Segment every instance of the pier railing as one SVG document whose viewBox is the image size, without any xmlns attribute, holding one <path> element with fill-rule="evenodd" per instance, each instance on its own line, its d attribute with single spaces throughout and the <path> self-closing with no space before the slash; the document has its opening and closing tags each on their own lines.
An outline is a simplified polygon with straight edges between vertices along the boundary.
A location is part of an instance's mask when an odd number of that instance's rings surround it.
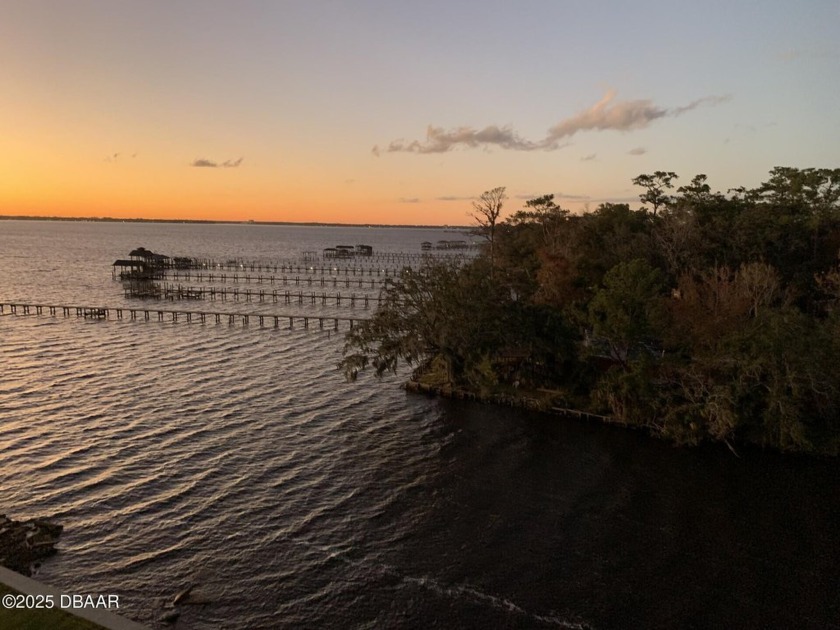
<svg viewBox="0 0 840 630">
<path fill-rule="evenodd" d="M 454 260 L 470 258 L 462 251 L 449 253 L 382 253 L 369 256 L 350 256 L 346 258 L 334 257 L 317 257 L 313 259 L 305 259 L 301 267 L 317 265 L 334 267 L 337 260 L 347 263 L 353 263 L 356 268 L 376 268 L 376 266 L 401 265 L 409 266 L 422 263 L 428 260 Z M 177 267 L 183 269 L 218 269 L 231 270 L 242 269 L 250 271 L 273 271 L 277 273 L 282 267 L 299 266 L 290 264 L 288 260 L 260 260 L 235 258 L 223 260 L 207 258 L 191 258 L 187 261 L 179 260 Z"/>
<path fill-rule="evenodd" d="M 180 270 L 169 272 L 163 277 L 168 280 L 182 280 L 220 284 L 233 283 L 275 284 L 290 286 L 314 286 L 340 288 L 339 287 L 349 288 L 353 287 L 374 289 L 383 286 L 391 280 L 387 279 L 339 277 L 334 275 L 330 277 L 309 275 L 304 277 L 298 276 L 293 277 L 269 275 L 232 274 L 207 271 L 199 271 Z"/>
<path fill-rule="evenodd" d="M 352 329 L 366 319 L 342 316 L 308 315 L 270 313 L 197 311 L 143 307 L 138 308 L 80 305 L 37 304 L 31 303 L 10 302 L 0 304 L 0 315 L 47 315 L 100 320 L 121 319 L 148 321 L 195 322 L 248 326 L 254 323 L 262 327 L 294 329 L 298 327 L 305 329 L 313 328 L 339 330 L 343 326 Z"/>
<path fill-rule="evenodd" d="M 372 266 L 356 265 L 351 266 L 331 265 L 283 264 L 230 264 L 213 263 L 182 267 L 174 267 L 167 270 L 169 273 L 176 272 L 203 271 L 231 271 L 243 273 L 249 272 L 282 274 L 289 273 L 334 276 L 362 276 L 395 277 L 399 276 L 403 270 L 411 267 L 405 266 L 394 267 L 381 265 Z"/>
<path fill-rule="evenodd" d="M 385 298 L 364 294 L 318 293 L 314 292 L 246 289 L 221 287 L 201 287 L 174 285 L 165 285 L 152 294 L 146 287 L 136 287 L 128 285 L 124 287 L 125 298 L 177 300 L 198 300 L 273 303 L 326 306 L 330 305 L 369 308 L 371 304 L 377 305 Z"/>
</svg>

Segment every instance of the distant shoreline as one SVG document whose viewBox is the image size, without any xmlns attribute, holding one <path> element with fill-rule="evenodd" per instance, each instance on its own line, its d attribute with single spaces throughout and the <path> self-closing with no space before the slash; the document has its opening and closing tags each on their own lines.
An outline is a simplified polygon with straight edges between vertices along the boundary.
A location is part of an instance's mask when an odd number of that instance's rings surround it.
<svg viewBox="0 0 840 630">
<path fill-rule="evenodd" d="M 178 219 L 113 218 L 109 217 L 68 217 L 46 216 L 10 215 L 0 215 L 0 220 L 54 221 L 126 223 L 170 223 L 193 224 L 227 224 L 250 225 L 279 225 L 325 227 L 355 227 L 388 228 L 469 230 L 475 228 L 470 226 L 444 225 L 434 225 L 357 223 L 309 222 L 275 221 L 258 221 L 246 220 L 242 221 L 226 220 Z"/>
</svg>

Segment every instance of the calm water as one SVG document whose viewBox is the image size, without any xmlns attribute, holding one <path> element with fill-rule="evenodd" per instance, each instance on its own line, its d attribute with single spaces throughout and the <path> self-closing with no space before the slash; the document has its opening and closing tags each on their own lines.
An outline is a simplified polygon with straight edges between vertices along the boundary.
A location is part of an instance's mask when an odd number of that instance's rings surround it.
<svg viewBox="0 0 840 630">
<path fill-rule="evenodd" d="M 59 554 L 41 566 L 39 578 L 72 593 L 119 594 L 123 613 L 156 628 L 174 594 L 193 583 L 209 605 L 184 607 L 176 628 L 605 628 L 840 627 L 840 498 L 837 462 L 800 460 L 746 449 L 738 459 L 722 448 L 679 450 L 632 432 L 405 394 L 395 378 L 346 383 L 334 367 L 341 357 L 342 335 L 179 322 L 101 321 L 5 315 L 0 321 L 0 512 L 20 519 L 50 514 L 65 525 Z M 282 259 L 341 243 L 370 243 L 379 251 L 419 251 L 419 242 L 459 236 L 424 230 L 191 225 L 0 222 L 0 300 L 126 305 L 119 282 L 112 281 L 110 264 L 138 245 L 174 255 Z M 360 308 L 255 304 L 248 311 L 365 316 Z M 241 303 L 206 303 L 181 307 L 243 310 Z"/>
</svg>

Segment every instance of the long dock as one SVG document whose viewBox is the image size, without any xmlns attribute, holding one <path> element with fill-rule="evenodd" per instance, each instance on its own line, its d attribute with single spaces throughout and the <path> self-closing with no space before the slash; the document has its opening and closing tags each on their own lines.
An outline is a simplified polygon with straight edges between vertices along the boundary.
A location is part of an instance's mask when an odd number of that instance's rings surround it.
<svg viewBox="0 0 840 630">
<path fill-rule="evenodd" d="M 314 292 L 266 290 L 186 286 L 178 285 L 165 285 L 152 296 L 145 288 L 139 290 L 131 286 L 124 287 L 125 298 L 149 298 L 169 300 L 194 300 L 264 302 L 305 305 L 331 305 L 369 308 L 372 303 L 377 305 L 386 298 L 364 294 L 318 293 Z"/>
<path fill-rule="evenodd" d="M 167 268 L 166 272 L 182 272 L 197 271 L 216 272 L 229 271 L 244 273 L 249 272 L 282 274 L 289 273 L 329 276 L 363 276 L 398 277 L 406 267 L 372 266 L 355 265 L 351 266 L 318 266 L 302 264 L 256 264 L 252 263 L 239 265 L 233 264 L 212 263 L 208 264 L 183 265 L 178 267 Z"/>
<path fill-rule="evenodd" d="M 326 271 L 328 265 L 332 268 L 336 268 L 338 262 L 351 263 L 348 269 L 356 268 L 360 273 L 363 267 L 366 273 L 369 268 L 376 269 L 377 265 L 388 265 L 409 266 L 429 260 L 454 260 L 469 257 L 463 250 L 451 253 L 428 253 L 381 253 L 370 256 L 354 256 L 346 258 L 323 258 L 319 257 L 308 260 L 304 260 L 304 264 L 291 264 L 286 260 L 271 261 L 267 260 L 235 259 L 222 260 L 207 258 L 191 258 L 187 261 L 178 262 L 178 268 L 185 269 L 210 269 L 262 271 L 272 271 L 276 273 L 284 268 L 289 269 L 293 267 L 309 267 L 315 264 L 321 264 Z"/>
<path fill-rule="evenodd" d="M 340 331 L 340 324 L 348 324 L 350 330 L 367 319 L 339 316 L 324 316 L 230 312 L 195 311 L 175 309 L 118 307 L 74 305 L 15 303 L 0 303 L 0 315 L 44 315 L 70 317 L 99 320 L 122 319 L 147 321 L 196 322 L 248 326 L 252 323 L 258 323 L 260 327 L 295 329 L 297 324 L 304 329 L 316 328 Z"/>
<path fill-rule="evenodd" d="M 169 280 L 185 280 L 220 284 L 235 283 L 273 284 L 301 286 L 299 285 L 340 288 L 339 287 L 349 288 L 353 287 L 374 289 L 383 286 L 392 281 L 389 279 L 363 278 L 315 276 L 314 275 L 289 277 L 285 276 L 216 273 L 204 271 L 196 272 L 185 270 L 169 270 L 160 279 Z"/>
</svg>

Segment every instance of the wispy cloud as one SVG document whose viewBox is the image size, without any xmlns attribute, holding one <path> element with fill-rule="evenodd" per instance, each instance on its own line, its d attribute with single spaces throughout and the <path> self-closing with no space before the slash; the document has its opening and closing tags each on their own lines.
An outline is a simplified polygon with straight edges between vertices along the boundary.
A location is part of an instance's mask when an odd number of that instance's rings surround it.
<svg viewBox="0 0 840 630">
<path fill-rule="evenodd" d="M 596 159 L 597 155 L 598 154 L 593 153 L 586 156 L 580 158 L 581 161 L 592 161 Z"/>
<path fill-rule="evenodd" d="M 570 137 L 582 131 L 596 130 L 600 131 L 607 130 L 630 131 L 646 127 L 652 122 L 668 115 L 668 109 L 656 105 L 650 100 L 620 101 L 614 102 L 615 92 L 610 90 L 602 99 L 589 108 L 551 127 L 546 138 L 543 142 L 550 146 L 556 144 L 560 139 Z"/>
<path fill-rule="evenodd" d="M 125 155 L 121 153 L 117 152 L 110 155 L 105 158 L 104 157 L 104 161 L 112 163 L 124 160 L 125 159 L 136 158 L 138 153 L 133 153 L 129 155 Z"/>
<path fill-rule="evenodd" d="M 555 196 L 560 199 L 573 200 L 588 200 L 592 198 L 588 195 L 571 194 L 559 192 Z"/>
<path fill-rule="evenodd" d="M 510 127 L 500 127 L 493 125 L 477 130 L 467 127 L 460 127 L 449 131 L 431 125 L 427 127 L 425 142 L 416 140 L 409 142 L 401 139 L 390 142 L 384 150 L 386 152 L 443 153 L 459 145 L 469 148 L 496 146 L 504 149 L 521 150 L 533 150 L 539 147 L 533 143 L 527 141 L 518 136 Z M 374 155 L 379 156 L 381 149 L 375 145 L 372 151 Z"/>
<path fill-rule="evenodd" d="M 469 201 L 477 199 L 477 197 L 473 196 L 440 196 L 435 199 L 441 201 Z"/>
<path fill-rule="evenodd" d="M 239 167 L 243 161 L 242 157 L 235 160 L 227 160 L 221 163 L 203 158 L 194 160 L 190 165 L 194 167 L 217 168 L 232 168 Z"/>
<path fill-rule="evenodd" d="M 684 113 L 706 105 L 712 106 L 730 101 L 732 96 L 726 95 L 724 96 L 709 96 L 694 100 L 685 106 L 677 107 L 670 110 L 668 115 L 673 116 L 678 116 Z"/>
<path fill-rule="evenodd" d="M 590 199 L 590 195 L 584 195 L 572 194 L 560 192 L 553 193 L 554 198 L 558 200 L 581 201 Z M 514 195 L 515 199 L 528 201 L 534 199 L 544 196 L 546 193 L 535 193 L 531 194 L 518 194 Z"/>
<path fill-rule="evenodd" d="M 406 198 L 402 197 L 398 199 L 400 203 L 419 203 L 420 199 L 415 197 L 411 198 Z"/>
<path fill-rule="evenodd" d="M 629 155 L 638 156 L 643 155 L 647 153 L 647 149 L 643 147 L 637 147 L 632 149 L 627 152 Z"/>
<path fill-rule="evenodd" d="M 667 108 L 656 105 L 650 100 L 615 101 L 615 91 L 609 90 L 602 99 L 590 107 L 550 127 L 542 140 L 533 141 L 523 138 L 511 127 L 487 126 L 481 129 L 465 126 L 449 130 L 431 125 L 427 127 L 425 140 L 408 141 L 401 139 L 393 140 L 386 147 L 374 146 L 371 152 L 377 157 L 383 152 L 405 152 L 422 154 L 443 153 L 459 147 L 470 149 L 495 147 L 506 150 L 529 151 L 539 150 L 554 151 L 569 145 L 568 140 L 577 133 L 587 131 L 630 131 L 645 128 L 658 119 L 679 116 L 701 106 L 712 106 L 729 100 L 728 96 L 709 96 L 697 99 L 683 106 Z"/>
</svg>

